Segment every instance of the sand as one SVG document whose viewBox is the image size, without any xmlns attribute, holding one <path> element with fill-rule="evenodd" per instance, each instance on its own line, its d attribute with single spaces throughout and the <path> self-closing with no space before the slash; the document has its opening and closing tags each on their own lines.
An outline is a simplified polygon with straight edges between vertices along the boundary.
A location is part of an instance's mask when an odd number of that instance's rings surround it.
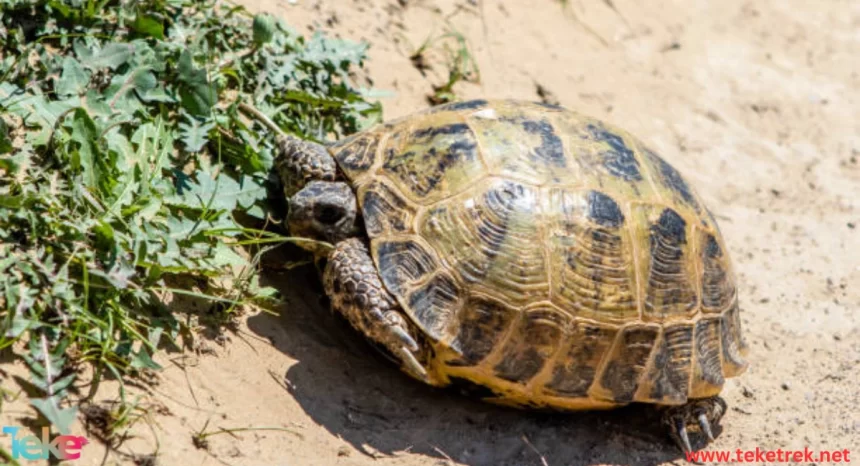
<svg viewBox="0 0 860 466">
<path fill-rule="evenodd" d="M 267 0 L 244 3 L 251 9 L 280 15 L 305 34 L 317 29 L 372 44 L 367 73 L 374 87 L 395 93 L 382 101 L 387 119 L 427 107 L 426 95 L 445 78 L 444 55 L 434 51 L 426 59 L 431 68 L 423 77 L 408 57 L 429 35 L 451 28 L 466 36 L 482 73 L 480 84 L 461 83 L 454 87 L 459 96 L 538 99 L 538 85 L 564 106 L 607 120 L 638 135 L 684 174 L 718 218 L 739 276 L 743 329 L 751 350 L 749 372 L 727 382 L 723 394 L 730 407 L 711 450 L 762 449 L 849 449 L 860 456 L 860 390 L 857 383 L 860 354 L 860 82 L 860 2 L 742 1 L 703 2 L 610 0 L 585 2 L 491 0 L 475 1 Z M 268 275 L 287 297 L 278 317 L 250 311 L 226 339 L 204 341 L 199 354 L 166 353 L 158 359 L 165 367 L 154 387 L 128 387 L 150 414 L 133 427 L 130 438 L 114 451 L 95 441 L 75 464 L 238 465 L 543 465 L 683 463 L 683 459 L 647 408 L 567 415 L 522 412 L 488 405 L 414 383 L 377 356 L 321 304 L 318 285 L 307 267 Z M 3 423 L 18 423 L 32 412 L 17 402 L 4 405 Z M 117 387 L 105 383 L 95 401 L 103 403 L 114 398 Z M 247 428 L 255 429 L 211 435 L 195 445 L 195 434 Z"/>
</svg>

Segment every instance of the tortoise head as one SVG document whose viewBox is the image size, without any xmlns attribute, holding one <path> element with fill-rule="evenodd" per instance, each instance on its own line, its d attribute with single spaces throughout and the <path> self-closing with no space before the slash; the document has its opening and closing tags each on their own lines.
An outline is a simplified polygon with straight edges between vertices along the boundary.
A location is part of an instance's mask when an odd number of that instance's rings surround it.
<svg viewBox="0 0 860 466">
<path fill-rule="evenodd" d="M 359 233 L 358 211 L 356 196 L 351 186 L 344 182 L 336 181 L 310 181 L 289 199 L 290 210 L 288 218 L 288 223 L 291 234 L 299 237 L 321 241 L 334 244 Z M 303 247 L 314 252 L 316 248 L 313 243 L 298 243 Z"/>
<path fill-rule="evenodd" d="M 336 162 L 324 145 L 309 141 L 301 140 L 291 136 L 283 136 L 279 142 L 279 154 L 275 165 L 289 202 L 288 227 L 293 236 L 335 244 L 345 239 L 358 235 L 360 224 L 356 196 L 354 190 L 348 183 L 338 180 Z M 302 247 L 316 254 L 325 254 L 318 244 L 310 241 L 297 243 Z"/>
</svg>

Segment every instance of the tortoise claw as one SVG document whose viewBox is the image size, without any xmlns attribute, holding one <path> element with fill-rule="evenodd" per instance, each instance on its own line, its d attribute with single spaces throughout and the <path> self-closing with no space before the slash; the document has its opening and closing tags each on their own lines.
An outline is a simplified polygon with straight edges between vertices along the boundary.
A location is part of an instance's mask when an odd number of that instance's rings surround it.
<svg viewBox="0 0 860 466">
<path fill-rule="evenodd" d="M 714 441 L 714 438 L 711 427 L 705 412 L 701 412 L 698 417 L 698 422 L 702 432 L 705 434 L 709 441 Z"/>
<path fill-rule="evenodd" d="M 393 325 L 389 327 L 393 334 L 405 345 L 405 349 L 407 349 L 411 352 L 417 351 L 420 348 L 413 338 L 408 334 L 406 330 L 399 326 Z"/>
<path fill-rule="evenodd" d="M 705 444 L 714 440 L 714 436 L 712 426 L 716 426 L 726 410 L 726 403 L 720 397 L 714 397 L 703 399 L 693 400 L 684 405 L 669 408 L 664 415 L 664 422 L 670 430 L 670 434 L 682 451 L 686 453 L 693 450 L 688 426 L 700 432 L 705 439 Z"/>
<path fill-rule="evenodd" d="M 691 452 L 692 448 L 686 426 L 685 420 L 679 417 L 675 420 L 676 422 L 675 427 L 677 436 L 676 441 L 684 453 Z"/>
<path fill-rule="evenodd" d="M 423 379 L 427 379 L 427 373 L 423 366 L 419 362 L 410 349 L 404 346 L 399 349 L 399 355 L 402 361 L 409 370 Z"/>
<path fill-rule="evenodd" d="M 418 344 L 415 340 L 409 333 L 406 327 L 406 323 L 401 314 L 395 311 L 388 311 L 383 315 L 383 321 L 387 330 L 395 340 L 389 348 L 397 350 L 395 352 L 402 363 L 411 373 L 426 381 L 428 376 L 426 370 L 417 359 L 415 354 L 420 348 Z"/>
</svg>

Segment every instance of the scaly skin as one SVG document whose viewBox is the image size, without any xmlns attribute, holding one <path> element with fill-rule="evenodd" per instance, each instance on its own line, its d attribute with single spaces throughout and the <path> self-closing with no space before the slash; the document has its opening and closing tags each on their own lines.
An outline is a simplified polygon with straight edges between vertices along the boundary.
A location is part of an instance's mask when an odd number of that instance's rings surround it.
<svg viewBox="0 0 860 466">
<path fill-rule="evenodd" d="M 283 183 L 285 194 L 288 198 L 292 196 L 311 180 L 324 181 L 334 181 L 337 173 L 336 163 L 328 153 L 324 146 L 313 142 L 300 140 L 293 137 L 280 137 L 277 142 L 280 154 L 276 159 L 276 169 L 280 179 Z"/>
<path fill-rule="evenodd" d="M 365 243 L 360 238 L 351 238 L 337 244 L 329 256 L 323 277 L 326 294 L 330 296 L 333 308 L 344 316 L 356 330 L 372 341 L 385 347 L 392 356 L 399 360 L 401 367 L 412 376 L 434 385 L 424 366 L 416 357 L 421 349 L 416 340 L 414 330 L 410 328 L 397 301 L 384 287 Z"/>
</svg>

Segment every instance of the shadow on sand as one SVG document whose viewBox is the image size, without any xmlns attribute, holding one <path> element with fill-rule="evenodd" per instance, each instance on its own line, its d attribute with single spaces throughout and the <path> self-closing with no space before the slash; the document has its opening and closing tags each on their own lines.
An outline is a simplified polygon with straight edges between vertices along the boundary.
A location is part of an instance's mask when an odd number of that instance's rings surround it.
<svg viewBox="0 0 860 466">
<path fill-rule="evenodd" d="M 470 465 L 560 465 L 613 464 L 650 465 L 682 458 L 679 451 L 669 441 L 653 407 L 638 405 L 607 412 L 563 413 L 529 412 L 497 406 L 464 397 L 450 390 L 435 389 L 412 380 L 395 368 L 350 328 L 344 320 L 329 311 L 313 266 L 305 266 L 284 272 L 270 273 L 267 277 L 268 284 L 279 289 L 286 300 L 279 316 L 261 314 L 248 320 L 251 330 L 271 341 L 279 350 L 298 361 L 283 375 L 291 393 L 307 413 L 318 423 L 362 452 L 371 456 L 419 453 L 438 459 L 440 465 L 447 458 Z"/>
</svg>

